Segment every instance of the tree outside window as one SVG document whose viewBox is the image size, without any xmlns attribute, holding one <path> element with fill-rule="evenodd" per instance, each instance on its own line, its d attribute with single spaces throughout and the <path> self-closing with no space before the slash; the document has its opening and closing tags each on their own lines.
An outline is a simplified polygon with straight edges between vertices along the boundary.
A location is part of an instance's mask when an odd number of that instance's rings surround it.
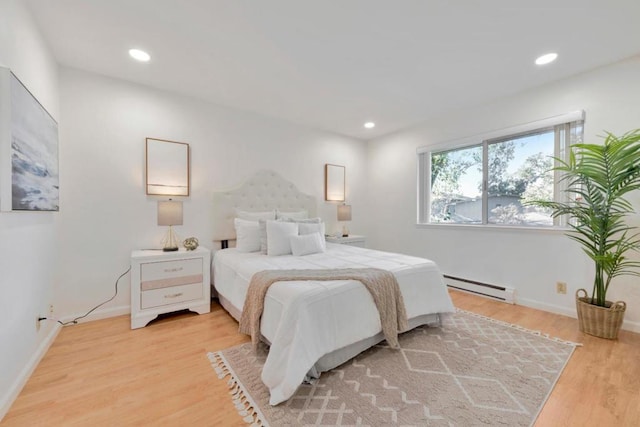
<svg viewBox="0 0 640 427">
<path fill-rule="evenodd" d="M 561 194 L 554 180 L 554 158 L 564 158 L 565 146 L 580 141 L 582 134 L 582 122 L 573 122 L 537 129 L 523 133 L 485 140 L 478 144 L 450 150 L 434 151 L 420 155 L 425 157 L 421 163 L 428 171 L 428 191 L 422 191 L 425 209 L 423 220 L 430 223 L 483 224 L 537 227 L 547 227 L 555 225 L 550 210 L 527 204 L 533 200 L 555 200 Z"/>
</svg>

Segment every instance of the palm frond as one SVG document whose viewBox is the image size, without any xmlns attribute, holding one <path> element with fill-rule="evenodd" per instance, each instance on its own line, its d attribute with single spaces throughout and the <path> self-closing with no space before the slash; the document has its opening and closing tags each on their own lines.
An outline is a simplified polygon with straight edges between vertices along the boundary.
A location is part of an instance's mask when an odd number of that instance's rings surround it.
<svg viewBox="0 0 640 427">
<path fill-rule="evenodd" d="M 582 246 L 583 251 L 595 262 L 596 274 L 592 299 L 600 305 L 605 305 L 606 293 L 613 278 L 624 275 L 640 276 L 640 261 L 630 260 L 627 256 L 627 252 L 640 250 L 640 235 L 633 232 L 636 228 L 625 223 L 626 216 L 634 211 L 634 205 L 624 197 L 629 193 L 640 189 L 640 128 L 618 136 L 605 132 L 603 144 L 578 143 L 572 146 L 569 151 L 568 160 L 554 158 L 554 171 L 560 172 L 560 180 L 566 187 L 564 193 L 567 197 L 566 201 L 531 201 L 530 204 L 550 209 L 552 217 L 568 216 L 574 220 L 567 225 L 571 228 L 567 235 Z"/>
</svg>

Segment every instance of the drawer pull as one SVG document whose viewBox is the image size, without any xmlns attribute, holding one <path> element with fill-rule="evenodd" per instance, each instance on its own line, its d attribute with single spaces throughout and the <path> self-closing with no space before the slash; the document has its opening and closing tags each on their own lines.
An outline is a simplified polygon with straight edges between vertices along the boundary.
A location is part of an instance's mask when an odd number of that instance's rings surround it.
<svg viewBox="0 0 640 427">
<path fill-rule="evenodd" d="M 182 271 L 183 269 L 183 267 L 175 267 L 177 268 L 165 269 L 164 268 L 164 272 L 168 272 L 166 273 L 173 272 Z"/>
<path fill-rule="evenodd" d="M 164 298 L 176 298 L 181 296 L 184 294 L 181 292 L 178 293 L 166 295 L 165 294 Z"/>
</svg>

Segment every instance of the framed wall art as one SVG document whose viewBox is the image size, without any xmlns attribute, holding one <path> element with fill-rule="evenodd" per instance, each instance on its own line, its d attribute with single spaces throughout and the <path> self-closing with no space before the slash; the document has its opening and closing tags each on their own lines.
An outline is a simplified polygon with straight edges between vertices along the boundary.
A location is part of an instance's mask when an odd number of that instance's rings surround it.
<svg viewBox="0 0 640 427">
<path fill-rule="evenodd" d="M 345 201 L 345 166 L 329 164 L 325 164 L 325 201 Z"/>
<path fill-rule="evenodd" d="M 160 195 L 189 196 L 190 190 L 190 161 L 189 144 L 185 143 L 151 138 L 146 138 L 146 195 Z"/>
<path fill-rule="evenodd" d="M 0 113 L 0 209 L 4 211 L 59 211 L 58 134 L 58 124 L 27 88 L 9 69 L 0 68 L 0 84 L 1 88 Z"/>
</svg>

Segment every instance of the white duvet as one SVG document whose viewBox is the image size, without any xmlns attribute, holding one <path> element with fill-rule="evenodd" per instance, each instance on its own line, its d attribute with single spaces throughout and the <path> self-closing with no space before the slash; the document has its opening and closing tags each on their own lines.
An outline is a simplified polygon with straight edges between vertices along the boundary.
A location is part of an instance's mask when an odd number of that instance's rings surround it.
<svg viewBox="0 0 640 427">
<path fill-rule="evenodd" d="M 343 280 L 339 281 L 298 281 L 278 282 L 272 285 L 267 292 L 261 324 L 261 333 L 271 344 L 262 374 L 262 380 L 270 391 L 270 404 L 275 405 L 284 401 L 293 395 L 307 373 L 322 356 L 380 333 L 381 327 L 378 312 L 371 296 L 361 282 Z M 394 272 L 400 286 L 409 319 L 426 314 L 454 312 L 454 308 L 439 270 L 435 263 L 429 260 L 403 255 L 328 243 L 327 252 L 299 257 L 290 255 L 271 257 L 257 253 L 241 253 L 233 249 L 220 250 L 214 256 L 214 284 L 217 292 L 225 298 L 238 310 L 242 310 L 249 282 L 253 274 L 261 270 L 278 269 L 328 269 L 376 267 Z"/>
</svg>

